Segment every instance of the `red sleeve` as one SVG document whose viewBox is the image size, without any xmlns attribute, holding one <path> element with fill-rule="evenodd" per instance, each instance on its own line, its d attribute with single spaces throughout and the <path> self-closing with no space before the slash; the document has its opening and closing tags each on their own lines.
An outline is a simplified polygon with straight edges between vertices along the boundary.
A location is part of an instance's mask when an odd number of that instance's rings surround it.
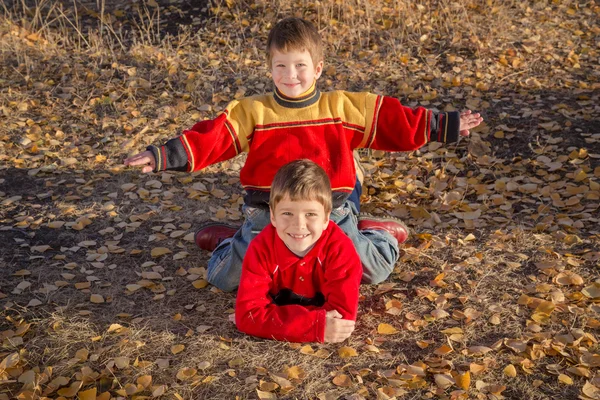
<svg viewBox="0 0 600 400">
<path fill-rule="evenodd" d="M 237 294 L 235 315 L 237 328 L 244 333 L 254 336 L 282 341 L 299 342 L 323 342 L 325 327 L 325 309 L 311 309 L 298 305 L 278 306 L 272 303 L 269 292 L 273 283 L 269 260 L 268 249 L 272 248 L 263 240 L 266 236 L 261 233 L 252 241 L 244 258 L 240 283 Z"/>
<path fill-rule="evenodd" d="M 381 95 L 376 102 L 373 129 L 370 133 L 365 147 L 388 151 L 414 151 L 432 140 L 446 143 L 457 141 L 459 135 L 460 117 L 459 112 L 433 112 L 422 107 L 412 108 L 403 106 L 398 99 Z"/>
<path fill-rule="evenodd" d="M 325 281 L 321 288 L 325 299 L 325 303 L 323 307 L 327 311 L 336 310 L 342 315 L 343 319 L 347 319 L 356 320 L 358 307 L 359 289 L 362 276 L 362 265 L 359 257 L 351 240 L 335 225 L 336 229 L 332 235 L 331 240 L 325 261 L 325 270 L 324 277 Z"/>
<path fill-rule="evenodd" d="M 207 120 L 196 123 L 191 129 L 183 131 L 182 135 L 168 141 L 163 146 L 150 146 L 146 149 L 152 152 L 156 160 L 155 172 L 165 170 L 196 171 L 212 164 L 233 158 L 242 151 L 238 135 L 234 128 L 227 109 L 213 120 Z M 239 104 L 234 107 L 241 107 Z"/>
<path fill-rule="evenodd" d="M 189 130 L 185 130 L 180 138 L 188 157 L 189 167 L 189 171 L 197 171 L 209 165 L 226 160 L 234 157 L 241 152 L 241 147 L 238 138 L 238 133 L 236 132 L 228 119 L 228 113 L 224 112 L 213 120 L 202 121 L 197 123 Z"/>
</svg>

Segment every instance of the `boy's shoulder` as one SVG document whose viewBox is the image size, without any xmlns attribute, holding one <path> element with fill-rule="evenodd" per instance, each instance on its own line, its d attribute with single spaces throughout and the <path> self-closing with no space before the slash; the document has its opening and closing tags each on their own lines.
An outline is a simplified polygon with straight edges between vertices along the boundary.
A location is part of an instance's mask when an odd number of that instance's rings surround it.
<svg viewBox="0 0 600 400">
<path fill-rule="evenodd" d="M 321 96 L 320 101 L 331 103 L 349 103 L 358 104 L 367 102 L 371 102 L 375 101 L 378 95 L 366 91 L 360 92 L 354 92 L 342 90 L 334 90 L 332 91 L 321 92 Z"/>
</svg>

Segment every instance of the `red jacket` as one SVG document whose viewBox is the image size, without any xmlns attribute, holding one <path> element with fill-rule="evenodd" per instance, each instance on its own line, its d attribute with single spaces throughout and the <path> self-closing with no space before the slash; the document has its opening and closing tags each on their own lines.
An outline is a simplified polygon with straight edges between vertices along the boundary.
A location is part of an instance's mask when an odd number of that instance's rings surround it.
<svg viewBox="0 0 600 400">
<path fill-rule="evenodd" d="M 280 167 L 293 160 L 307 158 L 321 166 L 329 176 L 334 194 L 334 207 L 340 206 L 355 187 L 356 175 L 352 153 L 355 148 L 369 148 L 390 151 L 410 151 L 418 149 L 429 141 L 452 142 L 458 139 L 460 118 L 458 112 L 436 113 L 421 107 L 413 109 L 402 105 L 397 99 L 368 93 L 354 93 L 339 91 L 321 93 L 317 89 L 298 99 L 289 99 L 278 92 L 245 98 L 231 102 L 217 118 L 199 122 L 180 136 L 159 147 L 149 146 L 156 159 L 156 171 L 168 169 L 187 171 L 196 171 L 212 164 L 232 158 L 241 152 L 248 152 L 248 157 L 240 173 L 240 181 L 247 193 L 245 201 L 248 206 L 267 206 L 272 179 Z"/>
<path fill-rule="evenodd" d="M 251 242 L 243 262 L 243 267 L 236 302 L 235 316 L 237 328 L 241 331 L 250 335 L 277 340 L 296 342 L 324 342 L 326 311 L 337 310 L 344 319 L 356 320 L 362 268 L 360 260 L 352 242 L 335 223 L 330 223 L 313 248 L 303 257 L 299 257 L 290 251 L 278 236 L 274 227 L 270 224 Z M 299 300 L 306 304 L 323 303 L 320 305 L 308 305 L 290 304 Z M 275 301 L 288 305 L 276 305 Z"/>
</svg>

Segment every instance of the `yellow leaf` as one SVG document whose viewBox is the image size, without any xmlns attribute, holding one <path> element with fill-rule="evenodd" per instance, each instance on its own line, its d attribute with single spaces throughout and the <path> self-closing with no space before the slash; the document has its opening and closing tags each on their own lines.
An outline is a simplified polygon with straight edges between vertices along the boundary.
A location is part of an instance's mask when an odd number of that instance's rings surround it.
<svg viewBox="0 0 600 400">
<path fill-rule="evenodd" d="M 205 287 L 208 285 L 208 281 L 207 281 L 204 279 L 200 279 L 193 282 L 192 281 L 192 285 L 197 289 L 200 289 Z"/>
<path fill-rule="evenodd" d="M 177 379 L 184 381 L 187 380 L 191 379 L 193 377 L 197 374 L 197 370 L 193 368 L 183 368 L 178 371 L 176 375 Z"/>
<path fill-rule="evenodd" d="M 171 347 L 171 351 L 173 354 L 177 354 L 181 352 L 185 349 L 185 346 L 182 344 L 178 344 Z"/>
<path fill-rule="evenodd" d="M 310 355 L 314 355 L 315 352 L 314 352 L 313 348 L 309 345 L 304 345 L 300 350 L 301 353 L 303 354 Z"/>
<path fill-rule="evenodd" d="M 82 381 L 75 381 L 68 387 L 62 388 L 57 391 L 57 392 L 60 396 L 69 397 L 74 397 L 78 392 L 82 385 Z"/>
<path fill-rule="evenodd" d="M 91 388 L 91 389 L 84 391 L 78 393 L 78 396 L 79 400 L 96 400 L 96 398 L 97 388 Z"/>
<path fill-rule="evenodd" d="M 338 348 L 338 353 L 339 357 L 343 359 L 346 358 L 354 357 L 358 356 L 358 354 L 354 348 L 346 346 L 345 346 Z"/>
<path fill-rule="evenodd" d="M 111 324 L 108 329 L 107 332 L 109 333 L 121 330 L 125 328 L 121 325 L 119 324 Z"/>
<path fill-rule="evenodd" d="M 563 374 L 560 374 L 558 377 L 558 381 L 561 383 L 568 385 L 572 385 L 573 383 L 573 382 L 572 378 L 567 375 Z"/>
<path fill-rule="evenodd" d="M 151 250 L 151 255 L 154 259 L 155 258 L 162 256 L 166 254 L 172 253 L 173 252 L 169 249 L 165 247 L 156 247 Z"/>
<path fill-rule="evenodd" d="M 303 379 L 306 375 L 305 371 L 300 367 L 296 366 L 292 366 L 292 367 L 286 369 L 286 373 L 289 379 Z"/>
<path fill-rule="evenodd" d="M 464 390 L 468 390 L 470 386 L 471 380 L 470 373 L 469 371 L 465 371 L 465 372 L 458 374 L 454 377 L 456 382 L 456 385 L 460 388 Z"/>
<path fill-rule="evenodd" d="M 378 333 L 384 335 L 390 335 L 398 333 L 398 330 L 391 325 L 389 324 L 384 323 L 380 323 L 377 329 Z"/>
<path fill-rule="evenodd" d="M 510 364 L 504 368 L 503 373 L 508 377 L 514 378 L 517 374 L 516 368 L 511 364 Z"/>
<path fill-rule="evenodd" d="M 47 224 L 48 227 L 54 229 L 58 229 L 62 227 L 65 223 L 64 221 L 52 221 Z"/>
<path fill-rule="evenodd" d="M 90 302 L 98 304 L 103 303 L 105 302 L 104 297 L 98 294 L 92 294 L 90 297 Z"/>
</svg>

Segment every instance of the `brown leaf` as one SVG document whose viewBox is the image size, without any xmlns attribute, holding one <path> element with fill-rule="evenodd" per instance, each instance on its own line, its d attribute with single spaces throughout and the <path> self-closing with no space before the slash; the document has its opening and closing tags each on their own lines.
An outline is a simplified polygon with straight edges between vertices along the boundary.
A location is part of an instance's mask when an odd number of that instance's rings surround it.
<svg viewBox="0 0 600 400">
<path fill-rule="evenodd" d="M 340 374 L 335 377 L 334 376 L 333 382 L 336 386 L 345 387 L 349 387 L 353 385 L 353 384 L 349 376 L 345 374 Z"/>
</svg>

